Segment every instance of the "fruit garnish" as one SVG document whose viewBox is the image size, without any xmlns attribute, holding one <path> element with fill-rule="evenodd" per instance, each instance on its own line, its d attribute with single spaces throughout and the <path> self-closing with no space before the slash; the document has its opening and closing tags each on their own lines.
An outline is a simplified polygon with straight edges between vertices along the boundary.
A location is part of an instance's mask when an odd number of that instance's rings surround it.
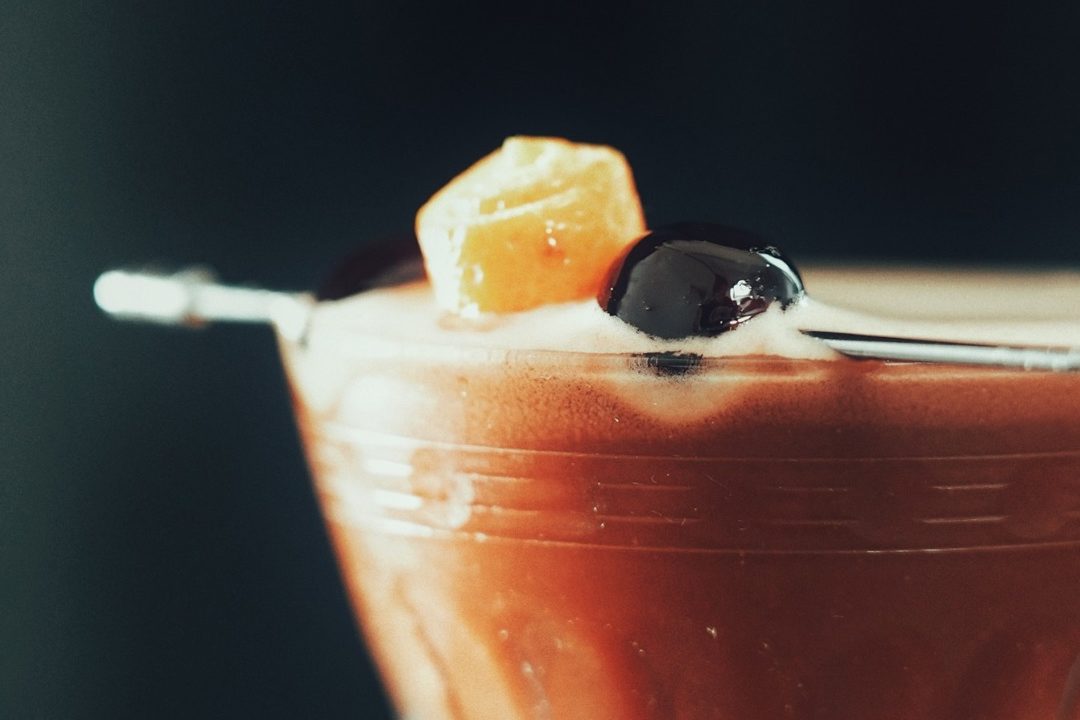
<svg viewBox="0 0 1080 720">
<path fill-rule="evenodd" d="M 511 137 L 498 149 L 467 169 L 434 195 L 417 213 L 416 230 L 436 300 L 442 308 L 466 316 L 520 311 L 546 304 L 595 297 L 612 259 L 644 232 L 644 219 L 631 171 L 624 157 L 611 147 L 575 143 L 557 138 Z"/>
<path fill-rule="evenodd" d="M 719 335 L 765 311 L 775 302 L 786 308 L 804 295 L 803 283 L 795 267 L 777 248 L 750 232 L 726 226 L 706 223 L 680 223 L 656 229 L 643 236 L 614 262 L 597 298 L 604 310 L 650 335 L 668 339 Z"/>
</svg>

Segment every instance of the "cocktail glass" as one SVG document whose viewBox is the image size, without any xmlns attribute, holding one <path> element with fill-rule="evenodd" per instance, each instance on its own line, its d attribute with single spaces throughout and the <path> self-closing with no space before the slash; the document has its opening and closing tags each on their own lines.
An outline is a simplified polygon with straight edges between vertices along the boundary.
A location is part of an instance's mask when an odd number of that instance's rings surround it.
<svg viewBox="0 0 1080 720">
<path fill-rule="evenodd" d="M 655 356 L 509 350 L 397 340 L 348 329 L 317 328 L 302 339 L 280 337 L 304 446 L 357 618 L 403 718 L 499 719 L 934 720 L 1042 720 L 1080 717 L 1080 374 L 880 362 L 705 358 L 686 367 Z"/>
</svg>

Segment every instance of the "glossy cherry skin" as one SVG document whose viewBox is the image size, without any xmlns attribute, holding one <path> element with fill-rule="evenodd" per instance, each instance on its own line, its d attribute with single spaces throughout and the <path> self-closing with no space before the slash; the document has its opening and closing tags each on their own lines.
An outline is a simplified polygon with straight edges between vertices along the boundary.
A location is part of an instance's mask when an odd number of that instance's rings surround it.
<svg viewBox="0 0 1080 720">
<path fill-rule="evenodd" d="M 784 309 L 804 295 L 803 283 L 796 268 L 777 248 L 753 233 L 728 226 L 706 223 L 678 223 L 653 230 L 643 236 L 613 265 L 598 297 L 598 302 L 604 310 L 652 336 L 668 339 L 718 335 L 735 328 L 777 303 Z"/>
</svg>

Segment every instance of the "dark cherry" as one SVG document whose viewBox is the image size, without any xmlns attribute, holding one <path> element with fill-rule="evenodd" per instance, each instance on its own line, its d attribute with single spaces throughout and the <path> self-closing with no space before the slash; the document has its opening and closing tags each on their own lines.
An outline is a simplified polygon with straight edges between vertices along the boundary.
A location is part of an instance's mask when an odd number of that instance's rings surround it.
<svg viewBox="0 0 1080 720">
<path fill-rule="evenodd" d="M 388 286 L 424 278 L 423 261 L 416 238 L 412 234 L 390 238 L 347 255 L 320 285 L 316 293 L 317 300 L 338 300 L 372 288 Z"/>
<path fill-rule="evenodd" d="M 776 301 L 784 308 L 804 295 L 803 283 L 795 267 L 779 250 L 757 235 L 741 229 L 709 223 L 679 223 L 658 228 L 645 235 L 614 263 L 597 300 L 605 311 L 653 336 L 668 339 L 719 335 L 763 312 Z"/>
</svg>

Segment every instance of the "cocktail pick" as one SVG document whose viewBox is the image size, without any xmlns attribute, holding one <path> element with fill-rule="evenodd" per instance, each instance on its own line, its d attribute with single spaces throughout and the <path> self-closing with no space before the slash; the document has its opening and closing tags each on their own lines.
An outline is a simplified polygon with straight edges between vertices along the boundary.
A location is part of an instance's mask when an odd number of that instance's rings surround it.
<svg viewBox="0 0 1080 720">
<path fill-rule="evenodd" d="M 288 339 L 299 339 L 303 335 L 315 301 L 312 295 L 305 293 L 293 293 L 243 286 L 226 285 L 218 282 L 214 273 L 206 268 L 198 267 L 169 273 L 146 270 L 115 269 L 101 274 L 95 282 L 93 293 L 98 307 L 117 319 L 194 327 L 213 322 L 266 323 L 274 325 Z"/>
</svg>

